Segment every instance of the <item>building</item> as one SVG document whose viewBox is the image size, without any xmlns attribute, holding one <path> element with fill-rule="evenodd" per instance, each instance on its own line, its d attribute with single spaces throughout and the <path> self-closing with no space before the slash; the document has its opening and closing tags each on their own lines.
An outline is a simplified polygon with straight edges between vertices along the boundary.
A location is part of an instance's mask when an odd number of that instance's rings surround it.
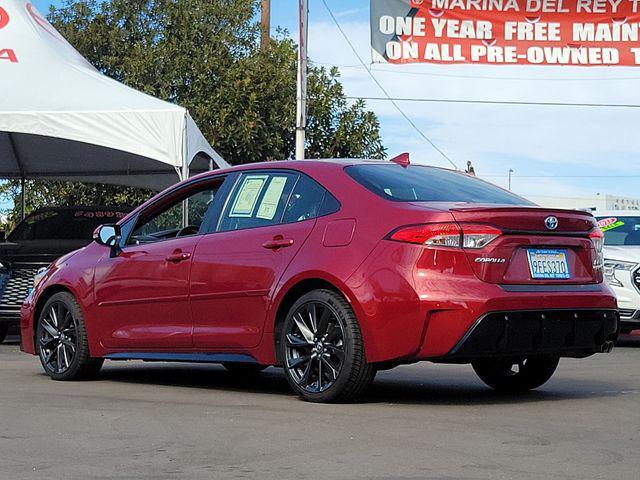
<svg viewBox="0 0 640 480">
<path fill-rule="evenodd" d="M 598 194 L 590 197 L 553 197 L 529 195 L 526 197 L 543 207 L 594 211 L 640 210 L 640 198 L 633 198 L 607 194 L 602 195 Z"/>
</svg>

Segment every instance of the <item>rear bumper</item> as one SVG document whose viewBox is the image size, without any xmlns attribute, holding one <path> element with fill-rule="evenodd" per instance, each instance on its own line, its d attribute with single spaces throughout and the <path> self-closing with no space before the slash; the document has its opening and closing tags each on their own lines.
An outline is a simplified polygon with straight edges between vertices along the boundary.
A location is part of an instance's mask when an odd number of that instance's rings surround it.
<svg viewBox="0 0 640 480">
<path fill-rule="evenodd" d="M 618 337 L 620 325 L 618 312 L 614 310 L 587 310 L 541 310 L 498 312 L 491 312 L 480 317 L 457 344 L 442 360 L 465 363 L 480 358 L 518 356 L 551 355 L 582 358 L 597 353 L 609 351 Z"/>
<path fill-rule="evenodd" d="M 562 284 L 502 285 L 480 281 L 472 271 L 465 253 L 452 249 L 427 249 L 384 241 L 348 281 L 356 299 L 354 303 L 363 334 L 368 361 L 375 363 L 408 363 L 424 360 L 441 360 L 452 354 L 463 339 L 482 323 L 481 333 L 495 321 L 492 316 L 509 312 L 524 320 L 520 323 L 511 322 L 509 332 L 534 330 L 539 320 L 534 315 L 530 321 L 527 312 L 568 312 L 572 314 L 584 312 L 614 312 L 616 325 L 606 327 L 606 337 L 612 329 L 616 336 L 619 328 L 616 298 L 611 289 L 604 283 L 588 284 Z M 554 333 L 544 332 L 543 336 L 532 334 L 521 353 L 534 352 L 539 342 L 556 342 L 559 346 L 556 352 L 566 356 L 584 355 L 590 348 L 592 354 L 599 349 L 598 345 L 563 345 L 572 338 L 563 337 L 562 332 L 570 326 L 560 322 L 557 326 L 546 325 L 551 329 L 559 329 Z M 480 355 L 501 354 L 496 346 L 501 329 L 493 325 L 494 335 L 480 351 L 465 353 L 465 358 Z M 578 330 L 585 328 L 584 335 L 591 335 L 589 321 L 575 325 Z M 384 269 L 379 267 L 380 263 L 392 266 Z M 462 354 L 458 353 L 458 360 L 463 360 Z M 517 335 L 512 333 L 511 338 L 518 339 Z"/>
</svg>

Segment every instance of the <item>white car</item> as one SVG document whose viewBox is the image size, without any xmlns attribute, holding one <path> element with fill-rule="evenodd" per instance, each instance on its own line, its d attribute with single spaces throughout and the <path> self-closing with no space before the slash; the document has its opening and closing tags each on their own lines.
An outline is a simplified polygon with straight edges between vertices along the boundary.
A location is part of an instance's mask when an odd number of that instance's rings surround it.
<svg viewBox="0 0 640 480">
<path fill-rule="evenodd" d="M 621 327 L 622 333 L 628 333 L 633 330 L 640 329 L 640 211 L 609 211 L 594 213 L 605 236 L 604 252 L 605 260 L 604 272 L 606 280 L 616 293 L 621 319 Z"/>
</svg>

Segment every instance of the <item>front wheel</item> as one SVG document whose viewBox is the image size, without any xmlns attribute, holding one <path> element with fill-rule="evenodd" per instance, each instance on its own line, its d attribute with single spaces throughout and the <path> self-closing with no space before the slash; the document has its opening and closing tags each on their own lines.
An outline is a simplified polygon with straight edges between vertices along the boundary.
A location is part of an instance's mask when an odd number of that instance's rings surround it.
<svg viewBox="0 0 640 480">
<path fill-rule="evenodd" d="M 293 390 L 305 400 L 313 402 L 344 402 L 351 401 L 359 397 L 371 383 L 376 373 L 375 367 L 366 362 L 363 340 L 356 317 L 348 302 L 336 292 L 322 289 L 309 292 L 298 299 L 290 309 L 283 326 L 280 344 L 286 377 Z"/>
<path fill-rule="evenodd" d="M 523 392 L 535 389 L 546 383 L 552 376 L 556 370 L 560 359 L 554 356 L 539 356 L 522 359 L 490 359 L 473 362 L 472 366 L 476 373 L 483 382 L 496 390 L 506 392 Z"/>
<path fill-rule="evenodd" d="M 103 359 L 90 357 L 84 318 L 81 310 L 73 295 L 67 292 L 61 292 L 52 296 L 46 303 L 39 316 L 36 334 L 36 347 L 44 370 L 53 380 L 76 380 L 95 376 L 103 365 Z"/>
</svg>

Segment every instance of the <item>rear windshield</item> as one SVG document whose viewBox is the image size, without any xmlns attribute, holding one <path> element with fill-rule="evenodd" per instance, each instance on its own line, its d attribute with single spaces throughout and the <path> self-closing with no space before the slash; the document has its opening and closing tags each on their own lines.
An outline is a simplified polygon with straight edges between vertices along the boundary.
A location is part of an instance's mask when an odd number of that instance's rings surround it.
<svg viewBox="0 0 640 480">
<path fill-rule="evenodd" d="M 640 246 L 640 216 L 634 217 L 620 217 L 610 216 L 608 217 L 597 217 L 598 223 L 600 227 L 605 233 L 605 245 L 616 246 Z"/>
<path fill-rule="evenodd" d="M 380 165 L 358 165 L 347 167 L 346 172 L 355 180 L 371 191 L 386 199 L 401 202 L 448 202 L 481 203 L 519 205 L 535 205 L 527 200 L 491 184 L 468 175 L 444 169 L 415 165 L 406 168 L 391 163 Z"/>
<path fill-rule="evenodd" d="M 115 223 L 127 214 L 123 212 L 108 209 L 100 210 L 84 210 L 79 208 L 67 210 L 51 210 L 32 213 L 19 223 L 9 236 L 7 240 L 11 242 L 17 242 L 31 240 L 91 240 L 93 232 L 99 225 L 107 223 Z"/>
</svg>

